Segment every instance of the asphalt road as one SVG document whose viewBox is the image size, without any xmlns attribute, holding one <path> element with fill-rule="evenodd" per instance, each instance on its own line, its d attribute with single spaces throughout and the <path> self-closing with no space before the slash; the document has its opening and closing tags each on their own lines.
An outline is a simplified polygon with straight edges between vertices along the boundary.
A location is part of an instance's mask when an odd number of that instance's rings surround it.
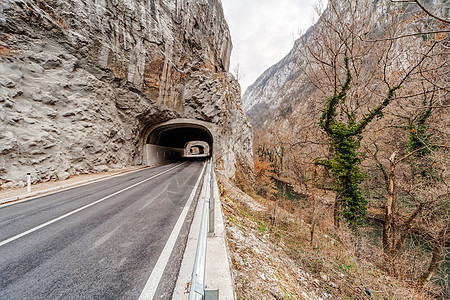
<svg viewBox="0 0 450 300">
<path fill-rule="evenodd" d="M 203 162 L 195 161 L 182 162 L 167 165 L 139 171 L 63 191 L 6 207 L 0 208 L 0 299 L 138 299 L 178 219 L 182 212 L 203 168 Z M 198 191 L 177 239 L 175 246 L 156 292 L 155 299 L 169 299 L 174 285 L 197 197 Z"/>
</svg>

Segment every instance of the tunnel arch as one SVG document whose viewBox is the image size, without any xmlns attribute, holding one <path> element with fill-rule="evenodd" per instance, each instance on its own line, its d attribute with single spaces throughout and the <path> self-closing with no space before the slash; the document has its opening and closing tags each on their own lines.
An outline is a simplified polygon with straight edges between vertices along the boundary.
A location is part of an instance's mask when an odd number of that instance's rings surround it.
<svg viewBox="0 0 450 300">
<path fill-rule="evenodd" d="M 207 143 L 210 149 L 208 156 L 212 154 L 214 143 L 214 134 L 216 125 L 208 122 L 192 119 L 183 119 L 175 119 L 150 126 L 143 132 L 142 140 L 143 148 L 143 164 L 149 165 L 177 157 L 186 157 L 186 153 L 185 148 L 188 143 L 192 141 L 201 141 Z"/>
<path fill-rule="evenodd" d="M 208 143 L 204 141 L 196 140 L 194 140 L 187 143 L 186 144 L 184 148 L 185 150 L 185 157 L 206 157 L 210 155 L 210 147 Z"/>
<path fill-rule="evenodd" d="M 187 143 L 191 141 L 197 140 L 204 141 L 211 147 L 213 143 L 213 138 L 211 134 L 207 128 L 194 124 L 179 123 L 177 124 L 163 125 L 159 126 L 149 133 L 146 140 L 146 144 L 153 144 L 166 147 L 184 148 Z"/>
</svg>

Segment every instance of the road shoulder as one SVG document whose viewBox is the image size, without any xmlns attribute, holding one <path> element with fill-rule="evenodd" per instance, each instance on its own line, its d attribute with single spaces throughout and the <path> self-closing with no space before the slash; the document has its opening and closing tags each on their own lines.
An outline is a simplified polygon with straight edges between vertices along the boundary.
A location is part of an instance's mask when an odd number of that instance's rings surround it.
<svg viewBox="0 0 450 300">
<path fill-rule="evenodd" d="M 219 299 L 235 299 L 234 286 L 231 274 L 230 260 L 226 240 L 226 235 L 218 186 L 216 180 L 214 180 L 215 210 L 215 236 L 208 237 L 207 244 L 206 273 L 206 283 L 207 289 L 219 289 Z M 179 274 L 173 295 L 173 299 L 188 299 L 189 294 L 188 292 L 192 274 L 199 233 L 203 207 L 206 182 L 207 178 L 205 177 L 203 186 L 189 234 L 188 239 Z"/>
</svg>

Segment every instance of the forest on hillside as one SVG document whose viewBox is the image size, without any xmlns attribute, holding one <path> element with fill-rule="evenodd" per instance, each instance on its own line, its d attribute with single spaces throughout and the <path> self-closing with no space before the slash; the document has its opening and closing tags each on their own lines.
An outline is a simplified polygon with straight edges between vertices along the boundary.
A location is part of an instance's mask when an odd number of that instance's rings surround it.
<svg viewBox="0 0 450 300">
<path fill-rule="evenodd" d="M 242 166 L 236 180 L 242 189 L 271 201 L 272 220 L 276 223 L 276 208 L 284 208 L 301 215 L 308 222 L 311 248 L 319 235 L 330 234 L 344 246 L 353 249 L 358 260 L 374 263 L 378 271 L 404 283 L 405 287 L 416 290 L 420 298 L 450 298 L 450 102 L 449 67 L 450 31 L 449 6 L 447 1 L 349 1 L 328 0 L 328 5 L 313 28 L 296 43 L 295 58 L 297 78 L 292 79 L 296 86 L 295 95 L 282 100 L 282 104 L 264 126 L 255 127 L 254 151 L 255 165 L 253 176 L 248 176 L 250 166 Z M 388 298 L 402 298 L 392 290 Z"/>
</svg>

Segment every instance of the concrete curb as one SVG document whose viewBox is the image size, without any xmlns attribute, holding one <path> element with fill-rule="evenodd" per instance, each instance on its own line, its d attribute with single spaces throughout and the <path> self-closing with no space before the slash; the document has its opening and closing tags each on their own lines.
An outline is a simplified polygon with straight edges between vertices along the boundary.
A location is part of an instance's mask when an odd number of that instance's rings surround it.
<svg viewBox="0 0 450 300">
<path fill-rule="evenodd" d="M 162 163 L 159 163 L 148 166 L 140 167 L 136 169 L 130 170 L 126 170 L 113 174 L 106 175 L 99 177 L 73 183 L 69 184 L 38 191 L 16 196 L 11 197 L 3 199 L 0 199 L 0 207 L 6 207 L 6 206 L 22 202 L 21 200 L 27 201 L 35 198 L 41 195 L 45 194 L 49 194 L 63 190 L 73 188 L 73 187 L 85 185 L 96 181 L 100 181 L 109 178 L 122 175 L 129 173 L 136 172 L 144 169 L 149 168 L 155 167 L 164 164 Z"/>
</svg>

